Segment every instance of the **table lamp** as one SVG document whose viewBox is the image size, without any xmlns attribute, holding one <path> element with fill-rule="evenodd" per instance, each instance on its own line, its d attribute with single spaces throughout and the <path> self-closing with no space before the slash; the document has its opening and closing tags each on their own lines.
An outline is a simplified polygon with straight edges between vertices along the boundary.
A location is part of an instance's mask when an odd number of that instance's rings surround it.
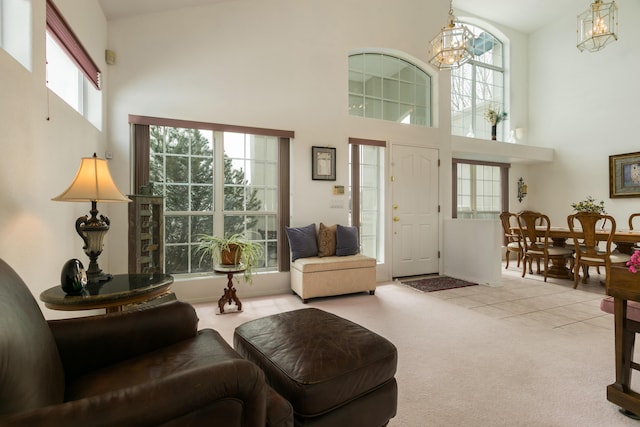
<svg viewBox="0 0 640 427">
<path fill-rule="evenodd" d="M 84 242 L 84 251 L 91 261 L 87 270 L 87 278 L 89 282 L 97 282 L 110 280 L 113 276 L 102 272 L 98 265 L 97 260 L 103 249 L 103 241 L 109 229 L 110 220 L 101 214 L 98 219 L 97 202 L 130 202 L 130 199 L 121 193 L 116 186 L 109 171 L 107 160 L 98 158 L 94 152 L 93 157 L 85 157 L 81 159 L 81 164 L 73 181 L 65 191 L 51 200 L 57 201 L 76 202 L 91 202 L 90 219 L 87 215 L 79 217 L 76 221 L 76 230 Z"/>
</svg>

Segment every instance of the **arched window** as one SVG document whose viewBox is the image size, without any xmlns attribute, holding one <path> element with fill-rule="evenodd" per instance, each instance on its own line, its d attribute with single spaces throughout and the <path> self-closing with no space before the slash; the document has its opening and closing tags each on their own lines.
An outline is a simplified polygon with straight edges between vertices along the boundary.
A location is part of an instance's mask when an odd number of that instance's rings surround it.
<svg viewBox="0 0 640 427">
<path fill-rule="evenodd" d="M 486 139 L 491 139 L 491 125 L 484 116 L 489 108 L 499 112 L 506 112 L 505 105 L 505 71 L 504 48 L 503 43 L 486 30 L 477 26 L 464 23 L 475 36 L 474 45 L 474 57 L 462 66 L 451 71 L 451 133 L 454 135 L 469 136 Z M 498 123 L 498 140 L 506 140 L 504 121 Z"/>
<path fill-rule="evenodd" d="M 429 75 L 415 65 L 403 59 L 390 55 L 379 53 L 362 53 L 349 56 L 349 114 L 363 117 L 431 127 L 431 79 Z"/>
</svg>

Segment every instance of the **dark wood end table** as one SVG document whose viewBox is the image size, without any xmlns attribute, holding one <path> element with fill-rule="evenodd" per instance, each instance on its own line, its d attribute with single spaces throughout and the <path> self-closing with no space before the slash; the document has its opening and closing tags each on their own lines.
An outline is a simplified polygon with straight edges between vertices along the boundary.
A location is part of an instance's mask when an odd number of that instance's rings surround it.
<svg viewBox="0 0 640 427">
<path fill-rule="evenodd" d="M 153 274 L 125 274 L 113 275 L 112 280 L 99 282 L 89 282 L 81 293 L 70 295 L 65 293 L 60 285 L 55 286 L 44 291 L 40 294 L 40 298 L 49 309 L 70 311 L 96 309 L 104 308 L 107 313 L 122 311 L 124 305 L 144 302 L 168 292 L 170 287 L 174 280 L 171 275 L 155 273 Z"/>
<path fill-rule="evenodd" d="M 640 322 L 627 318 L 627 309 L 628 301 L 640 301 L 640 273 L 630 273 L 627 267 L 611 266 L 607 272 L 609 276 L 607 294 L 614 297 L 615 347 L 615 362 L 616 378 L 615 382 L 607 387 L 607 399 L 622 408 L 625 415 L 636 416 L 640 415 L 640 394 L 632 389 L 631 380 L 633 370 L 640 371 L 640 365 L 633 360 L 636 333 L 640 333 Z"/>
</svg>

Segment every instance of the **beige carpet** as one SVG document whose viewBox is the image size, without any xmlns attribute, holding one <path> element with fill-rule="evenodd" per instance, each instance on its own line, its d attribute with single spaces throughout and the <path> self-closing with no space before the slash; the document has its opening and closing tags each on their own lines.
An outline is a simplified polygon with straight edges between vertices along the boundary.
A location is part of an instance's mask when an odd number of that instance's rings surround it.
<svg viewBox="0 0 640 427">
<path fill-rule="evenodd" d="M 354 321 L 386 337 L 397 346 L 399 354 L 397 379 L 399 388 L 398 414 L 388 425 L 392 427 L 452 426 L 594 426 L 640 426 L 639 422 L 620 415 L 617 408 L 606 400 L 606 386 L 614 380 L 614 359 L 613 332 L 603 328 L 568 330 L 548 328 L 534 328 L 494 318 L 399 284 L 378 286 L 375 297 L 368 294 L 313 300 L 305 306 L 295 295 L 282 295 L 243 300 L 243 312 L 224 315 L 215 315 L 215 304 L 196 304 L 201 328 L 210 327 L 216 329 L 232 344 L 233 328 L 246 321 L 279 312 L 308 307 L 317 307 Z"/>
</svg>

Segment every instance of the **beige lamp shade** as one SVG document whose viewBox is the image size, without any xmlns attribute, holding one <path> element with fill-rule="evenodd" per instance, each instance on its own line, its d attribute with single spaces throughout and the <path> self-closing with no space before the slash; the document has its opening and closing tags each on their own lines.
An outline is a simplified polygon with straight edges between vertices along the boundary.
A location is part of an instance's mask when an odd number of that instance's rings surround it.
<svg viewBox="0 0 640 427">
<path fill-rule="evenodd" d="M 59 195 L 53 198 L 54 201 L 80 202 L 92 201 L 90 202 L 130 202 L 130 199 L 121 193 L 114 183 L 108 167 L 107 160 L 98 158 L 94 152 L 93 157 L 88 157 L 82 158 L 80 167 L 74 179 L 68 188 Z"/>
</svg>

